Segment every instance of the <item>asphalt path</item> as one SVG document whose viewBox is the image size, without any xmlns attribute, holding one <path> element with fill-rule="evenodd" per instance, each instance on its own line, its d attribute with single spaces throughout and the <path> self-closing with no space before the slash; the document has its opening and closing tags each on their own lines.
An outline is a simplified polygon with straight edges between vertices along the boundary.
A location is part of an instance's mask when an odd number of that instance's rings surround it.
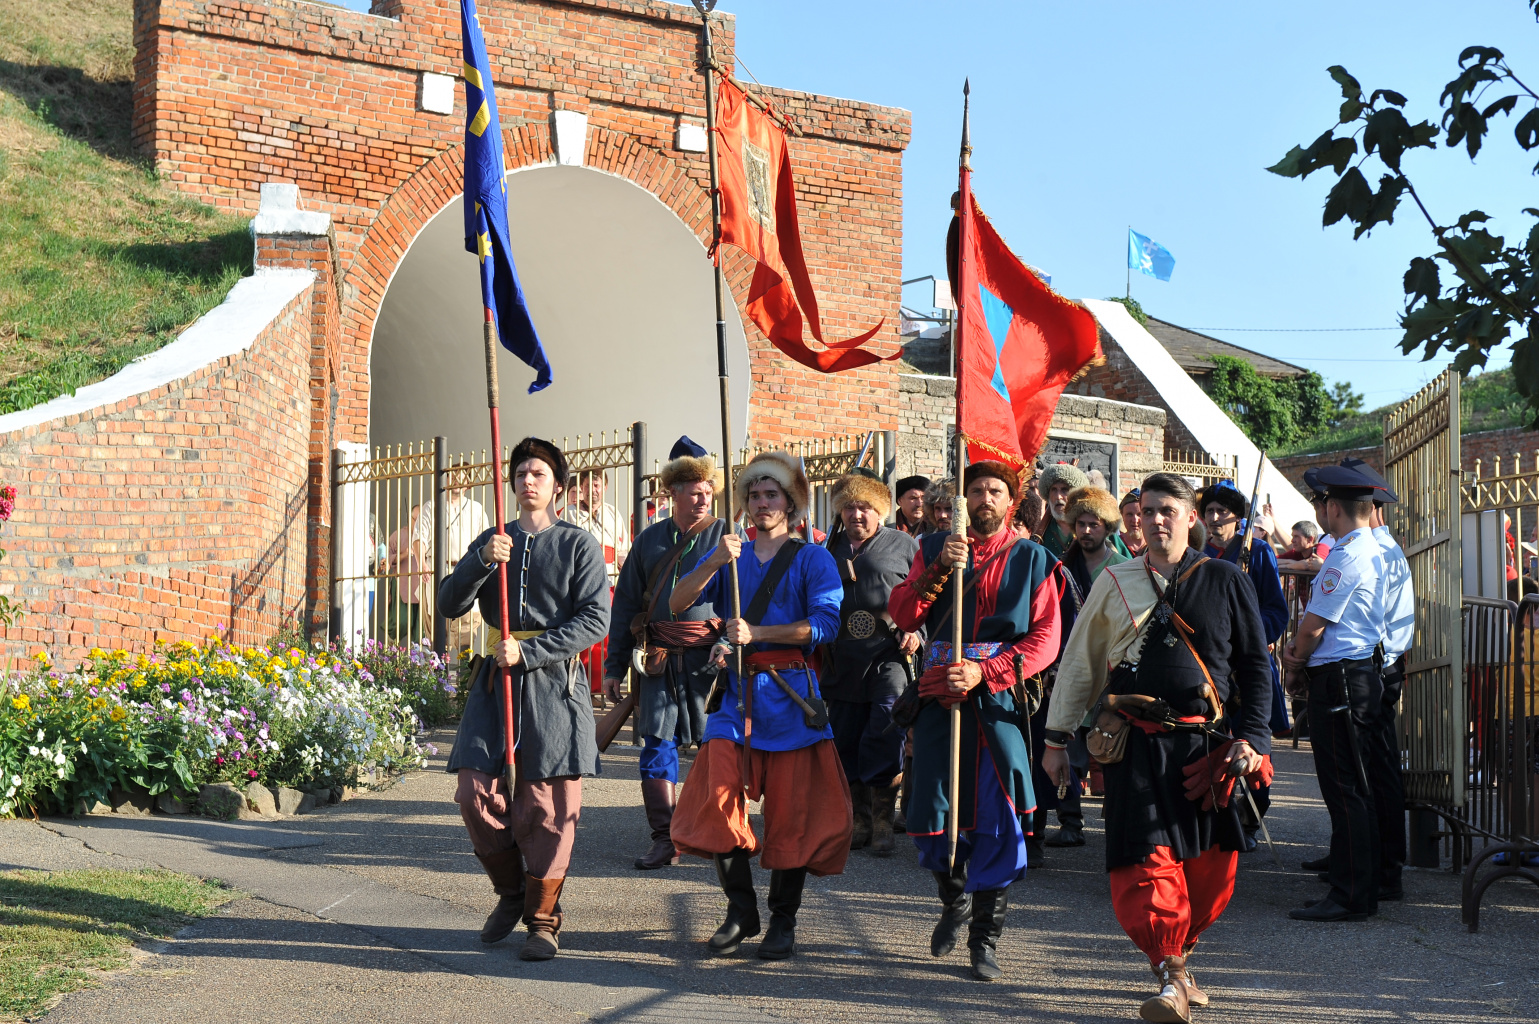
<svg viewBox="0 0 1539 1024">
<path fill-rule="evenodd" d="M 810 880 L 798 924 L 798 955 L 782 962 L 759 961 L 748 942 L 738 958 L 710 959 L 702 948 L 726 906 L 709 863 L 696 859 L 658 872 L 636 872 L 630 862 L 649 845 L 636 774 L 636 749 L 618 745 L 604 758 L 604 776 L 585 781 L 584 811 L 563 905 L 562 954 L 545 964 L 517 960 L 518 938 L 484 948 L 475 935 L 496 899 L 464 836 L 443 761 L 348 803 L 295 819 L 222 823 L 199 818 L 107 816 L 0 825 L 0 868 L 154 864 L 225 881 L 246 895 L 96 988 L 68 996 L 47 1018 L 51 1022 L 232 1022 L 301 1019 L 392 1022 L 518 1020 L 678 1021 L 1126 1021 L 1153 989 L 1152 974 L 1113 918 L 1103 866 L 1098 800 L 1087 800 L 1088 846 L 1050 852 L 1048 865 L 1014 887 L 999 956 L 1006 978 L 989 985 L 967 977 L 965 949 L 939 962 L 928 955 L 928 936 L 938 910 L 932 878 L 918 869 L 908 840 L 887 860 L 855 852 L 844 875 Z M 1287 870 L 1281 872 L 1264 852 L 1244 856 L 1234 901 L 1193 957 L 1193 971 L 1213 999 L 1203 1022 L 1539 1021 L 1539 887 L 1520 881 L 1501 882 L 1487 894 L 1479 934 L 1469 934 L 1459 920 L 1459 878 L 1446 871 L 1407 871 L 1407 898 L 1365 923 L 1322 925 L 1290 921 L 1285 911 L 1324 891 L 1297 863 L 1321 852 L 1329 829 L 1305 749 L 1280 748 L 1269 824 Z M 756 869 L 762 902 L 768 873 Z"/>
</svg>

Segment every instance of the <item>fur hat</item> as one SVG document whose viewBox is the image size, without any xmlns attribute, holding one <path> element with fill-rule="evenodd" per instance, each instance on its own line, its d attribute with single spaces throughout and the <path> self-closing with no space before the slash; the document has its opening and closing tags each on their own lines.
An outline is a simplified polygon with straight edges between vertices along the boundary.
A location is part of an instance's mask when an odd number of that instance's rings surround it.
<svg viewBox="0 0 1539 1024">
<path fill-rule="evenodd" d="M 1072 526 L 1082 514 L 1092 513 L 1110 529 L 1121 526 L 1121 516 L 1115 496 L 1103 489 L 1087 486 L 1072 491 L 1068 496 L 1068 503 L 1066 509 L 1066 522 Z"/>
<path fill-rule="evenodd" d="M 790 499 L 788 522 L 793 527 L 799 524 L 806 516 L 810 502 L 810 484 L 798 458 L 784 451 L 774 450 L 759 453 L 736 473 L 734 483 L 734 501 L 735 511 L 746 513 L 750 484 L 767 478 L 778 484 Z"/>
<path fill-rule="evenodd" d="M 524 438 L 513 448 L 508 460 L 508 478 L 510 483 L 518 466 L 531 459 L 538 459 L 547 463 L 551 468 L 558 488 L 565 488 L 568 478 L 568 471 L 566 459 L 560 449 L 551 442 L 530 436 Z"/>
<path fill-rule="evenodd" d="M 898 480 L 894 491 L 900 497 L 910 491 L 915 490 L 925 491 L 930 486 L 930 479 L 920 475 L 912 475 Z"/>
<path fill-rule="evenodd" d="M 1229 480 L 1220 480 L 1198 492 L 1197 499 L 1197 510 L 1200 515 L 1204 515 L 1208 506 L 1214 503 L 1218 503 L 1237 517 L 1244 518 L 1247 512 L 1247 500 Z"/>
<path fill-rule="evenodd" d="M 992 460 L 983 460 L 968 465 L 964 473 L 964 492 L 971 483 L 980 478 L 996 478 L 1005 484 L 1013 501 L 1018 496 L 1020 481 L 1019 471 L 1000 461 Z"/>
<path fill-rule="evenodd" d="M 925 490 L 924 505 L 927 512 L 937 505 L 944 502 L 949 506 L 955 496 L 955 481 L 949 477 L 941 480 L 933 481 L 927 485 Z"/>
<path fill-rule="evenodd" d="M 709 481 L 718 492 L 724 485 L 723 473 L 717 467 L 714 459 L 703 448 L 686 436 L 681 436 L 670 451 L 669 460 L 662 468 L 659 474 L 659 482 L 662 489 L 667 490 L 677 486 Z"/>
<path fill-rule="evenodd" d="M 1061 482 L 1068 485 L 1071 491 L 1080 489 L 1088 485 L 1089 479 L 1086 473 L 1071 464 L 1061 462 L 1044 467 L 1037 481 L 1037 492 L 1047 501 L 1054 485 Z"/>
<path fill-rule="evenodd" d="M 856 502 L 863 502 L 871 506 L 884 520 L 891 510 L 892 502 L 890 490 L 877 478 L 862 472 L 853 472 L 839 478 L 834 484 L 831 494 L 832 513 L 839 516 L 845 507 Z"/>
</svg>

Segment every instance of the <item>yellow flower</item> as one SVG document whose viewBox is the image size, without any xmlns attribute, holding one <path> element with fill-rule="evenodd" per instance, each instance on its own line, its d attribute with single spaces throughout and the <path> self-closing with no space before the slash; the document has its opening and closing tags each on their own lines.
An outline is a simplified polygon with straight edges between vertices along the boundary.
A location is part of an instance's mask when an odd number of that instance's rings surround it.
<svg viewBox="0 0 1539 1024">
<path fill-rule="evenodd" d="M 12 698 L 11 705 L 14 709 L 25 712 L 30 710 L 30 701 L 28 695 L 22 694 Z"/>
<path fill-rule="evenodd" d="M 112 709 L 109 716 L 113 722 L 120 722 L 125 719 L 128 715 L 127 711 L 121 706 L 117 706 Z"/>
</svg>

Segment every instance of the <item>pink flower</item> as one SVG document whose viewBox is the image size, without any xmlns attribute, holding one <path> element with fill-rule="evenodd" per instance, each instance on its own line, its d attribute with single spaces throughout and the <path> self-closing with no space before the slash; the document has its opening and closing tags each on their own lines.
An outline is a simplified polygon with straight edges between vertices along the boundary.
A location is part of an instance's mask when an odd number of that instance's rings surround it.
<svg viewBox="0 0 1539 1024">
<path fill-rule="evenodd" d="M 259 773 L 254 769 L 250 769 L 247 773 L 249 778 L 255 779 Z"/>
</svg>

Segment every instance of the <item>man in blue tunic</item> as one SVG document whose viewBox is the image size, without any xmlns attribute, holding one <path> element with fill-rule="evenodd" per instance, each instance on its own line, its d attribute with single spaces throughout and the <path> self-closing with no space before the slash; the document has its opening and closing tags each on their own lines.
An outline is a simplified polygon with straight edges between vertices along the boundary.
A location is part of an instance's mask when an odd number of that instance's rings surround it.
<svg viewBox="0 0 1539 1024">
<path fill-rule="evenodd" d="M 1227 480 L 1220 480 L 1198 493 L 1199 512 L 1207 529 L 1208 537 L 1203 554 L 1240 566 L 1248 520 L 1247 499 Z M 1289 618 L 1289 608 L 1283 592 L 1275 553 L 1266 539 L 1253 537 L 1248 557 L 1242 569 L 1254 587 L 1266 642 L 1270 648 L 1280 640 Z M 1272 701 L 1269 727 L 1275 736 L 1288 730 L 1287 701 L 1275 659 L 1268 658 L 1271 665 Z M 1241 804 L 1241 817 L 1247 853 L 1255 850 L 1260 823 L 1251 812 L 1249 803 Z M 1256 810 L 1265 815 L 1269 808 L 1269 784 L 1252 789 Z"/>
<path fill-rule="evenodd" d="M 694 569 L 718 544 L 727 523 L 711 515 L 711 505 L 722 477 L 706 450 L 685 436 L 677 441 L 659 475 L 661 488 L 671 496 L 672 516 L 647 528 L 635 540 L 615 587 L 604 686 L 609 699 L 620 700 L 620 682 L 635 663 L 638 692 L 637 720 L 643 744 L 639 765 L 643 800 L 653 846 L 633 863 L 638 870 L 653 870 L 677 863 L 678 855 L 670 837 L 679 765 L 679 747 L 699 744 L 706 722 L 705 702 L 716 673 L 706 666 L 723 617 L 709 602 L 698 603 L 677 614 L 669 609 L 669 597 L 677 581 Z"/>
<path fill-rule="evenodd" d="M 507 472 L 520 512 L 501 536 L 488 529 L 473 541 L 437 594 L 444 616 L 461 617 L 478 605 L 488 625 L 500 621 L 500 594 L 495 580 L 497 563 L 508 563 L 509 638 L 489 628 L 487 643 L 494 656 L 483 661 L 471 685 L 447 770 L 458 775 L 456 798 L 474 850 L 501 899 L 480 933 L 483 943 L 500 942 L 522 920 L 529 931 L 519 955 L 524 960 L 546 960 L 557 955 L 562 918 L 559 901 L 572 853 L 581 806 L 582 777 L 599 771 L 589 684 L 579 655 L 605 636 L 609 615 L 609 590 L 602 547 L 588 532 L 554 517 L 552 507 L 567 475 L 564 455 L 550 442 L 527 437 L 512 449 Z M 516 783 L 511 795 L 504 785 L 505 742 L 501 674 L 494 666 L 513 669 Z"/>
<path fill-rule="evenodd" d="M 726 621 L 714 660 L 727 670 L 725 694 L 708 719 L 701 749 L 680 792 L 672 827 L 673 842 L 681 852 L 712 859 L 729 904 L 726 918 L 707 944 L 712 955 L 731 955 L 761 927 L 750 859 L 756 855 L 771 872 L 768 900 L 770 929 L 756 952 L 763 959 L 784 959 L 794 953 L 795 924 L 806 876 L 840 874 L 848 857 L 852 823 L 850 795 L 808 657 L 812 649 L 837 635 L 843 589 L 832 556 L 822 547 L 802 543 L 790 534 L 809 509 L 810 485 L 797 460 L 783 452 L 763 452 L 743 467 L 734 482 L 735 507 L 747 513 L 756 533 L 751 544 L 732 533 L 724 534 L 714 551 L 673 587 L 669 608 L 680 614 L 700 600 L 731 616 L 736 583 L 741 614 Z M 761 842 L 750 826 L 747 804 L 760 799 L 765 834 Z M 737 673 L 739 657 L 747 678 Z"/>
<path fill-rule="evenodd" d="M 961 927 L 967 923 L 972 976 L 983 981 L 1002 976 L 994 951 L 1003 929 L 1008 885 L 1025 876 L 1027 855 L 1024 819 L 1035 810 L 1030 752 L 1023 738 L 1021 709 L 1013 692 L 1015 656 L 1021 655 L 1023 676 L 1039 674 L 1059 656 L 1061 595 L 1053 571 L 1056 560 L 1039 544 L 1018 538 L 1009 525 L 1019 486 L 1017 472 L 1001 462 L 981 461 L 967 467 L 962 484 L 968 511 L 968 536 L 926 534 L 906 580 L 894 589 L 888 609 L 899 628 L 916 632 L 922 626 L 930 639 L 914 725 L 913 806 L 907 810 L 907 830 L 918 848 L 921 867 L 933 871 L 944 911 L 932 935 L 931 954 L 942 958 L 954 949 Z M 962 706 L 961 806 L 952 810 L 949 800 L 950 707 Z M 964 565 L 963 661 L 951 665 L 953 593 L 948 583 L 956 565 Z M 947 816 L 958 815 L 959 837 L 954 867 L 948 864 Z"/>
</svg>

